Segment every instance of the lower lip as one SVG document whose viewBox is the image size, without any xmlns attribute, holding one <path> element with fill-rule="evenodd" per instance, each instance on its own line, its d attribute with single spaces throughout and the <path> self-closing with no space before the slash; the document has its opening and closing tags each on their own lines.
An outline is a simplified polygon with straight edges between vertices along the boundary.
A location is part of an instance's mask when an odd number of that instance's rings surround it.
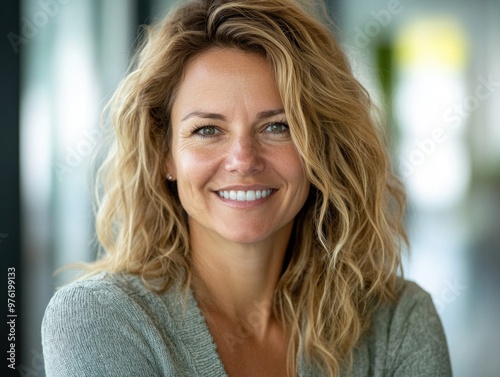
<svg viewBox="0 0 500 377">
<path fill-rule="evenodd" d="M 225 204 L 234 208 L 245 209 L 249 209 L 257 207 L 266 202 L 277 192 L 273 190 L 273 191 L 269 196 L 251 201 L 240 201 L 227 199 L 222 197 L 216 193 L 214 191 L 214 195 L 221 201 Z"/>
</svg>

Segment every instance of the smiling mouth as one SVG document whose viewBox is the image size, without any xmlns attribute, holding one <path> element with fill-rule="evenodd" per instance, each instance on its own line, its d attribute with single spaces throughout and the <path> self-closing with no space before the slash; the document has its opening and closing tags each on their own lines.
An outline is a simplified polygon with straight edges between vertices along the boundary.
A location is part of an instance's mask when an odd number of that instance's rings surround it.
<svg viewBox="0 0 500 377">
<path fill-rule="evenodd" d="M 265 198 L 273 194 L 277 190 L 273 189 L 269 189 L 265 190 L 251 190 L 245 191 L 239 190 L 221 191 L 217 191 L 216 194 L 225 199 L 236 201 L 253 201 Z"/>
</svg>

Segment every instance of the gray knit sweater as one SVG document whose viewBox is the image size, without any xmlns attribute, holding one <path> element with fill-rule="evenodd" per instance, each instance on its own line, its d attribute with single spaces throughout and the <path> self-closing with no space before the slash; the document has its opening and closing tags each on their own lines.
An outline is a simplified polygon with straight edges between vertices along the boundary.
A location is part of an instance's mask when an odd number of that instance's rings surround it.
<svg viewBox="0 0 500 377">
<path fill-rule="evenodd" d="M 181 293 L 174 288 L 161 295 L 154 294 L 145 287 L 139 278 L 127 275 L 101 275 L 91 279 L 70 284 L 56 292 L 46 309 L 42 325 L 42 343 L 47 377 L 94 376 L 98 377 L 115 376 L 151 377 L 156 376 L 194 377 L 218 377 L 227 376 L 203 316 L 192 293 L 188 292 L 187 307 L 183 310 Z M 353 367 L 349 376 L 372 377 L 452 376 L 446 341 L 441 322 L 429 295 L 413 282 L 400 281 L 401 297 L 395 305 L 381 306 L 376 313 L 372 331 L 362 338 L 355 350 Z M 299 360 L 299 377 L 321 376 L 317 369 Z"/>
</svg>

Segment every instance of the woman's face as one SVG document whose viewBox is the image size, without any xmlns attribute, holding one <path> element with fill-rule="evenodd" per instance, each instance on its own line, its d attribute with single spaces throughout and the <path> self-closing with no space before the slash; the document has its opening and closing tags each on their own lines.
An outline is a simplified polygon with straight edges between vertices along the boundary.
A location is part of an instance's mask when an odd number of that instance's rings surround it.
<svg viewBox="0 0 500 377">
<path fill-rule="evenodd" d="M 171 112 L 172 132 L 171 154 L 167 158 L 168 172 L 176 179 L 181 203 L 188 215 L 190 232 L 240 243 L 252 243 L 266 240 L 280 234 L 289 234 L 294 218 L 302 207 L 308 194 L 309 186 L 300 158 L 292 141 L 281 101 L 270 65 L 263 57 L 234 49 L 213 49 L 196 56 L 187 67 Z"/>
</svg>

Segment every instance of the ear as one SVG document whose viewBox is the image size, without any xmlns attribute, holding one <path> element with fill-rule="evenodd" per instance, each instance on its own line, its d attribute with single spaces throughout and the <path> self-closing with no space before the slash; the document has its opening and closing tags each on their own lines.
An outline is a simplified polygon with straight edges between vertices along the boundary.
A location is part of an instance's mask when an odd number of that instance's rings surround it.
<svg viewBox="0 0 500 377">
<path fill-rule="evenodd" d="M 163 178 L 167 178 L 167 175 L 169 175 L 173 177 L 173 180 L 176 180 L 176 169 L 175 164 L 170 151 L 166 154 L 165 159 L 165 177 Z"/>
</svg>

